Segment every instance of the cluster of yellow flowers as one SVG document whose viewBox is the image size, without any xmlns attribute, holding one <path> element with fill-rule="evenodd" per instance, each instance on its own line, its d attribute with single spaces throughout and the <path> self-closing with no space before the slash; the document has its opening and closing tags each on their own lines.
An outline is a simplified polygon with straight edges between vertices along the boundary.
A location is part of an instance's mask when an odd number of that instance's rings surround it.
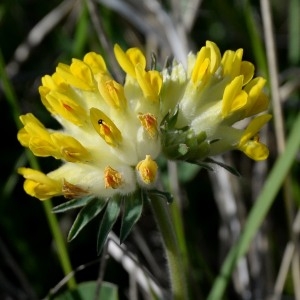
<svg viewBox="0 0 300 300">
<path fill-rule="evenodd" d="M 27 193 L 42 200 L 55 196 L 62 195 L 67 198 L 78 198 L 89 195 L 108 198 L 117 195 L 129 195 L 139 188 L 146 189 L 154 188 L 158 173 L 158 166 L 155 160 L 162 153 L 169 159 L 201 162 L 207 158 L 236 148 L 255 160 L 267 159 L 268 148 L 258 140 L 258 132 L 264 124 L 270 120 L 271 116 L 265 112 L 268 108 L 268 99 L 263 90 L 265 79 L 258 77 L 254 78 L 254 65 L 242 60 L 243 50 L 226 51 L 222 56 L 218 47 L 208 40 L 198 53 L 189 55 L 187 71 L 180 63 L 174 62 L 172 66 L 161 71 L 147 69 L 145 57 L 139 49 L 131 48 L 125 52 L 117 45 L 114 48 L 115 57 L 126 74 L 124 85 L 116 82 L 110 74 L 102 57 L 94 52 L 87 53 L 83 60 L 73 59 L 71 65 L 59 64 L 52 76 L 44 76 L 39 90 L 43 104 L 52 115 L 62 126 L 62 130 L 51 130 L 46 128 L 33 114 L 29 113 L 20 117 L 23 127 L 18 134 L 18 139 L 23 146 L 27 147 L 37 156 L 51 156 L 64 162 L 59 168 L 47 174 L 28 168 L 20 168 L 19 173 L 25 177 L 24 189 Z M 252 116 L 245 129 L 234 127 L 237 122 Z"/>
</svg>

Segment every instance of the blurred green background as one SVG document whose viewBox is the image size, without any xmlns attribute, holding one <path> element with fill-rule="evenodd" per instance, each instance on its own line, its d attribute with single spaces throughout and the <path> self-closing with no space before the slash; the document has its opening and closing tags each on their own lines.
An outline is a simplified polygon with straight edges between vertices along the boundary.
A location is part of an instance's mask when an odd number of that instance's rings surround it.
<svg viewBox="0 0 300 300">
<path fill-rule="evenodd" d="M 18 102 L 14 105 L 7 94 L 2 72 L 0 95 L 1 150 L 0 247 L 0 299 L 43 299 L 64 276 L 59 263 L 56 250 L 43 207 L 39 200 L 27 196 L 23 190 L 23 180 L 16 172 L 17 167 L 27 165 L 28 160 L 25 152 L 16 139 L 18 113 L 33 112 L 48 128 L 57 128 L 56 124 L 41 104 L 38 92 L 41 76 L 53 73 L 58 62 L 70 63 L 73 57 L 81 59 L 87 51 L 99 52 L 106 60 L 109 68 L 122 83 L 122 74 L 115 67 L 112 48 L 116 42 L 124 48 L 138 46 L 150 57 L 151 52 L 157 53 L 158 66 L 163 66 L 167 57 L 176 57 L 185 51 L 197 51 L 208 40 L 216 41 L 222 53 L 227 49 L 244 48 L 244 59 L 253 62 L 256 67 L 256 74 L 267 77 L 271 83 L 273 76 L 278 79 L 279 104 L 283 116 L 284 134 L 289 135 L 300 107 L 300 0 L 281 1 L 277 0 L 269 1 L 275 42 L 273 49 L 277 56 L 277 73 L 270 73 L 268 59 L 272 54 L 266 46 L 266 34 L 263 23 L 266 17 L 264 6 L 268 1 L 191 0 L 137 1 L 124 0 L 104 1 L 70 1 L 2 0 L 0 4 L 0 48 L 5 70 Z M 179 165 L 179 179 L 182 198 L 181 208 L 190 263 L 190 288 L 194 299 L 205 299 L 211 288 L 226 254 L 240 230 L 229 228 L 232 224 L 224 214 L 226 201 L 218 200 L 214 174 L 189 165 Z M 291 230 L 300 202 L 299 179 L 299 152 L 289 174 L 288 188 L 280 191 L 265 219 L 248 254 L 244 271 L 246 279 L 236 277 L 231 281 L 223 299 L 272 299 L 279 271 L 288 242 L 294 237 L 296 250 L 298 249 L 299 234 L 291 235 Z M 272 121 L 261 137 L 270 147 L 270 158 L 265 162 L 255 163 L 237 152 L 227 154 L 223 157 L 243 175 L 239 178 L 229 175 L 236 210 L 234 217 L 242 228 L 269 172 L 281 151 L 278 147 L 278 130 Z M 167 275 L 163 267 L 164 261 L 158 233 L 150 209 L 146 208 L 140 221 L 126 242 L 127 246 L 152 273 L 160 274 L 158 281 L 162 287 L 167 287 Z M 96 252 L 97 219 L 95 220 L 73 241 L 67 245 L 73 268 L 85 265 L 82 271 L 75 272 L 77 282 L 96 280 L 99 272 L 99 259 Z M 104 279 L 119 285 L 119 299 L 129 299 L 129 276 L 119 262 L 109 257 L 106 265 Z M 285 274 L 280 299 L 299 299 L 299 288 L 293 284 L 299 270 Z M 58 216 L 62 231 L 65 237 L 76 214 L 69 213 Z M 59 162 L 44 158 L 39 160 L 43 172 L 51 171 Z M 165 182 L 171 179 L 167 163 L 162 160 L 161 165 Z M 161 269 L 156 271 L 143 247 L 147 248 Z M 270 95 L 272 91 L 269 85 L 265 91 Z M 60 203 L 61 199 L 53 199 L 54 204 Z M 141 292 L 140 299 L 148 299 Z M 114 227 L 117 233 L 119 224 Z"/>
</svg>

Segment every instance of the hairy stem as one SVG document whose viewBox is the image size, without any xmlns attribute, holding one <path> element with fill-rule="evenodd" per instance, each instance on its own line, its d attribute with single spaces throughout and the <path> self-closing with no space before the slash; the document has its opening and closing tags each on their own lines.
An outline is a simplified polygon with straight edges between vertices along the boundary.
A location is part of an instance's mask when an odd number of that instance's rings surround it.
<svg viewBox="0 0 300 300">
<path fill-rule="evenodd" d="M 186 276 L 184 269 L 182 255 L 180 251 L 177 238 L 172 221 L 168 207 L 166 202 L 160 198 L 155 196 L 151 196 L 151 203 L 154 215 L 160 231 L 161 233 L 166 255 L 169 271 L 171 286 L 174 300 L 184 300 L 188 299 Z"/>
</svg>

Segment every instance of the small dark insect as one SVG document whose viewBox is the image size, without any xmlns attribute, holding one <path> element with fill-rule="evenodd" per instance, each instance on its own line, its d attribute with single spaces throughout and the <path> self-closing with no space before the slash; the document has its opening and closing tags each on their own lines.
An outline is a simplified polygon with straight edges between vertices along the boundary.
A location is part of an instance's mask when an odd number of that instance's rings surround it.
<svg viewBox="0 0 300 300">
<path fill-rule="evenodd" d="M 101 119 L 99 119 L 98 122 L 99 125 L 102 125 L 103 124 L 103 120 Z"/>
</svg>

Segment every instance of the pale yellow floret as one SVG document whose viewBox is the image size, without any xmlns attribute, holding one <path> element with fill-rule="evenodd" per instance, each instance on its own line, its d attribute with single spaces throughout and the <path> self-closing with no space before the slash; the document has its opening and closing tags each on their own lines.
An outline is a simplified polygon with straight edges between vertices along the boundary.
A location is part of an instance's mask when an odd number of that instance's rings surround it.
<svg viewBox="0 0 300 300">
<path fill-rule="evenodd" d="M 206 43 L 206 47 L 210 49 L 210 70 L 209 70 L 212 74 L 217 71 L 218 67 L 219 68 L 221 60 L 221 56 L 220 51 L 217 45 L 214 43 L 210 41 L 207 41 Z"/>
<path fill-rule="evenodd" d="M 47 88 L 48 89 L 44 89 L 45 92 L 43 93 L 45 94 L 51 90 L 57 90 L 59 86 L 58 85 L 56 81 L 54 80 L 53 76 L 47 75 L 46 75 L 42 77 L 41 81 L 43 86 Z"/>
<path fill-rule="evenodd" d="M 267 158 L 269 155 L 269 151 L 267 146 L 259 142 L 258 137 L 256 138 L 248 141 L 239 148 L 242 151 L 250 158 L 256 161 L 261 161 L 267 159 Z"/>
<path fill-rule="evenodd" d="M 103 112 L 96 108 L 91 108 L 90 111 L 90 119 L 93 126 L 96 131 L 100 136 L 100 137 L 104 139 L 106 143 L 112 146 L 116 146 L 121 143 L 122 139 L 122 135 L 120 131 L 111 119 Z"/>
<path fill-rule="evenodd" d="M 263 114 L 251 120 L 244 132 L 240 140 L 240 145 L 243 144 L 257 134 L 257 132 L 273 117 L 269 114 Z"/>
<path fill-rule="evenodd" d="M 247 61 L 243 61 L 241 62 L 240 71 L 240 75 L 242 75 L 244 76 L 243 83 L 245 85 L 253 78 L 254 72 L 254 65 L 251 63 Z"/>
<path fill-rule="evenodd" d="M 73 75 L 78 79 L 85 83 L 88 87 L 87 90 L 93 90 L 95 85 L 95 83 L 93 75 L 90 68 L 87 64 L 80 60 L 76 59 L 72 59 L 72 62 L 70 66 L 70 70 Z M 78 86 L 78 88 L 82 88 L 83 90 L 86 89 L 81 87 L 81 86 Z"/>
<path fill-rule="evenodd" d="M 104 171 L 104 184 L 106 189 L 109 188 L 115 189 L 119 188 L 122 184 L 123 181 L 121 173 L 114 169 L 109 166 L 107 166 Z"/>
<path fill-rule="evenodd" d="M 51 197 L 56 196 L 62 195 L 62 181 L 52 179 L 43 173 L 39 171 L 28 168 L 19 168 L 18 173 L 22 175 L 26 179 L 24 183 L 24 189 L 26 193 L 41 200 L 45 200 Z"/>
<path fill-rule="evenodd" d="M 29 140 L 29 148 L 33 153 L 33 154 L 37 156 L 44 157 L 52 156 L 57 159 L 61 159 L 61 155 L 59 152 L 57 148 L 53 143 L 50 138 L 50 136 L 45 134 L 44 136 L 31 136 Z"/>
<path fill-rule="evenodd" d="M 23 146 L 28 147 L 34 154 L 34 155 L 43 157 L 52 156 L 58 159 L 63 159 L 67 161 L 73 162 L 82 161 L 87 161 L 90 157 L 89 152 L 74 138 L 65 134 L 56 132 L 50 132 L 33 115 L 29 113 L 25 115 L 20 116 L 21 121 L 25 127 L 19 130 L 17 137 L 20 142 Z"/>
<path fill-rule="evenodd" d="M 23 146 L 25 144 L 27 148 L 29 143 L 28 138 L 32 135 L 44 135 L 45 133 L 45 128 L 43 124 L 31 113 L 26 113 L 28 114 L 22 115 L 19 118 L 21 122 L 27 129 L 24 128 L 20 130 L 22 133 L 19 140 Z M 18 134 L 18 139 L 19 137 L 19 132 Z"/>
<path fill-rule="evenodd" d="M 46 129 L 42 123 L 30 113 L 26 114 L 19 117 L 24 127 L 18 131 L 17 137 L 20 142 L 23 146 L 27 147 L 37 156 L 45 157 L 50 156 L 54 156 L 55 158 L 59 158 L 59 154 L 56 147 L 54 146 L 50 137 L 50 133 Z"/>
<path fill-rule="evenodd" d="M 50 111 L 55 115 L 58 115 L 70 122 L 78 126 L 82 126 L 87 118 L 87 114 L 85 109 L 76 101 L 72 99 L 72 95 L 55 91 L 51 91 L 45 96 L 46 104 L 44 101 L 45 107 L 51 107 Z"/>
<path fill-rule="evenodd" d="M 223 75 L 224 77 L 229 76 L 232 78 L 236 77 L 236 76 L 240 75 L 241 65 L 243 53 L 243 49 L 239 49 L 236 51 L 228 50 L 224 52 L 221 62 L 222 67 L 223 65 Z"/>
<path fill-rule="evenodd" d="M 56 69 L 56 72 L 70 85 L 76 88 L 81 89 L 85 91 L 91 91 L 95 89 L 95 83 L 91 70 L 87 64 L 83 62 L 76 59 L 72 59 L 74 60 L 70 66 L 60 63 Z"/>
<path fill-rule="evenodd" d="M 207 70 L 210 63 L 209 54 L 210 56 L 210 49 L 207 47 L 202 47 L 198 53 L 197 54 L 196 59 L 191 76 L 191 79 L 194 84 L 195 84 L 199 81 L 200 81 L 203 76 L 203 75 Z"/>
<path fill-rule="evenodd" d="M 200 64 L 198 59 L 197 58 L 196 63 L 192 73 L 192 81 L 195 85 L 199 85 L 201 83 L 202 86 L 206 84 L 209 79 L 211 74 L 210 74 L 209 70 L 210 62 L 209 58 L 205 58 Z"/>
<path fill-rule="evenodd" d="M 152 184 L 156 181 L 157 175 L 158 166 L 156 162 L 152 159 L 150 155 L 146 155 L 146 158 L 138 163 L 136 167 L 136 169 L 138 173 L 140 179 L 144 184 L 148 185 Z"/>
<path fill-rule="evenodd" d="M 61 158 L 67 161 L 72 162 L 85 162 L 91 159 L 90 154 L 86 148 L 84 147 L 74 138 L 61 133 L 52 133 L 50 136 L 53 143 L 61 154 Z"/>
<path fill-rule="evenodd" d="M 139 119 L 142 125 L 148 134 L 152 139 L 156 138 L 158 134 L 158 128 L 157 119 L 154 115 L 150 113 L 146 113 L 144 114 L 140 113 L 138 116 Z"/>
<path fill-rule="evenodd" d="M 224 91 L 222 102 L 222 117 L 225 118 L 229 116 L 236 111 L 240 109 L 246 105 L 248 96 L 246 92 L 242 90 L 243 82 L 243 77 L 242 75 L 234 78 L 226 87 Z"/>
<path fill-rule="evenodd" d="M 136 78 L 135 65 L 140 65 L 142 69 L 145 69 L 146 65 L 146 59 L 140 49 L 136 48 L 131 48 L 124 52 L 119 45 L 115 44 L 114 49 L 115 56 L 119 64 L 124 71 L 129 75 L 134 78 Z"/>
<path fill-rule="evenodd" d="M 107 70 L 105 62 L 102 56 L 94 52 L 90 52 L 85 55 L 83 60 L 91 69 L 94 74 L 105 73 L 107 72 Z"/>
<path fill-rule="evenodd" d="M 245 87 L 244 89 L 248 94 L 248 98 L 247 105 L 245 109 L 245 117 L 252 116 L 264 111 L 268 109 L 269 103 L 268 97 L 264 94 L 262 90 L 266 82 L 266 80 L 265 79 L 261 77 L 257 77 L 249 82 Z"/>
<path fill-rule="evenodd" d="M 142 89 L 144 97 L 148 99 L 153 102 L 158 102 L 161 89 L 162 85 L 162 78 L 161 74 L 157 71 L 152 70 L 150 71 L 145 71 L 140 64 L 139 64 L 135 66 L 136 76 L 136 78 L 141 89 Z"/>
<path fill-rule="evenodd" d="M 263 144 L 259 142 L 259 139 L 257 134 L 260 129 L 271 119 L 271 115 L 269 114 L 265 114 L 257 117 L 252 120 L 245 130 L 240 140 L 238 145 L 238 149 L 242 151 L 248 156 L 252 159 L 257 161 L 261 160 L 265 160 L 268 156 L 269 152 L 268 148 Z"/>
<path fill-rule="evenodd" d="M 103 75 L 105 76 L 100 76 L 98 82 L 98 88 L 101 95 L 106 102 L 111 106 L 115 108 L 125 108 L 127 102 L 124 93 L 124 87 L 112 79 L 107 75 Z"/>
<path fill-rule="evenodd" d="M 194 64 L 193 70 L 191 75 L 191 79 L 194 85 L 198 86 L 200 83 L 202 87 L 203 86 L 209 81 L 213 73 L 215 73 L 218 68 L 220 64 L 221 59 L 221 55 L 219 50 L 216 44 L 212 42 L 208 41 L 207 40 L 206 45 L 207 46 L 202 47 L 198 53 L 197 52 L 196 60 Z"/>
</svg>

